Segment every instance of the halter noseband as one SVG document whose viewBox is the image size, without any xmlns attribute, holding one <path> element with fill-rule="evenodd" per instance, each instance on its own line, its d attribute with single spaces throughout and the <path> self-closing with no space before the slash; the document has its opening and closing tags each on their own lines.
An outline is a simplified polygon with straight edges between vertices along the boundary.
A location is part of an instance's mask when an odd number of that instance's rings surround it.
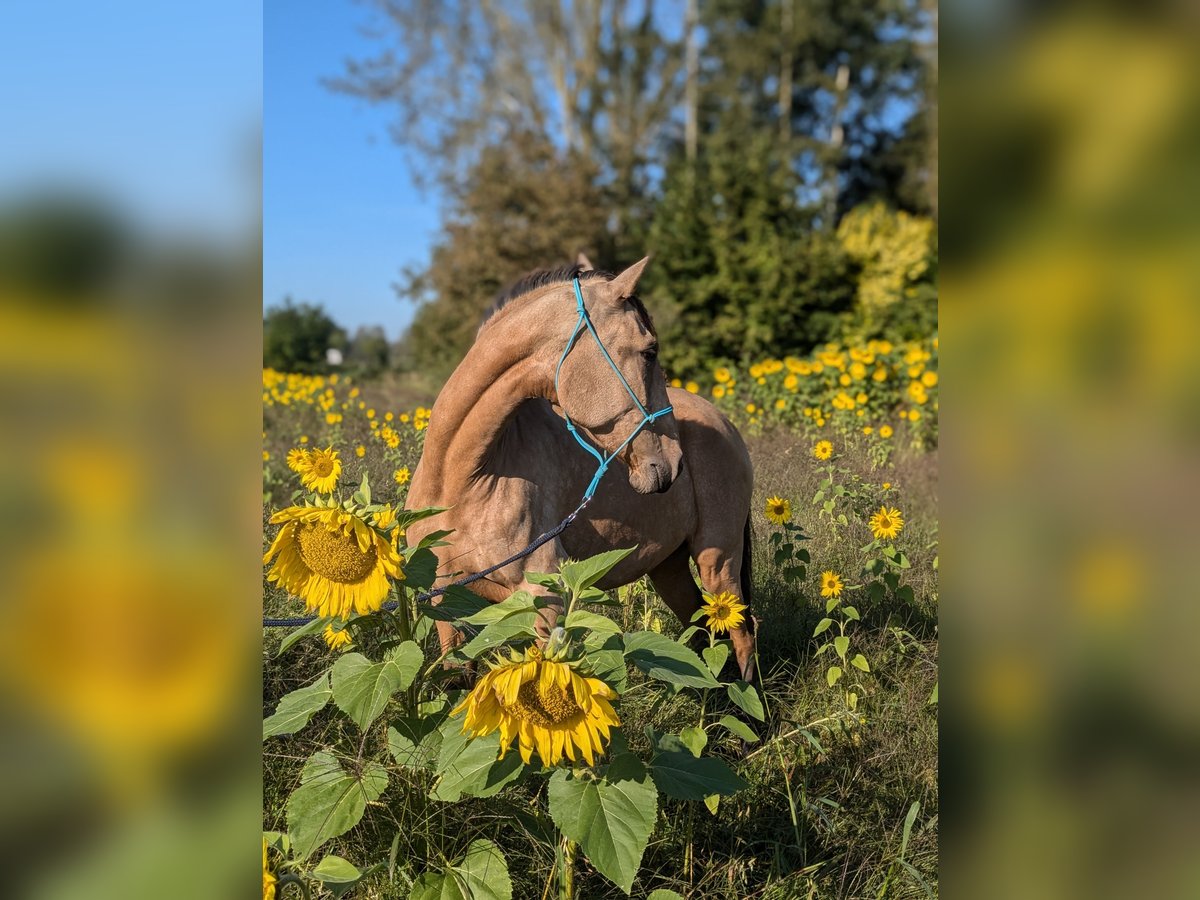
<svg viewBox="0 0 1200 900">
<path fill-rule="evenodd" d="M 671 405 L 651 414 L 640 401 L 611 357 L 600 338 L 585 307 L 579 277 L 572 279 L 577 306 L 578 316 L 576 324 L 560 358 L 555 373 L 555 390 L 558 395 L 561 369 L 566 358 L 583 328 L 590 332 L 601 352 L 642 415 L 642 420 L 616 450 L 606 456 L 591 445 L 579 432 L 564 408 L 563 413 L 568 430 L 582 448 L 597 460 L 598 468 L 584 494 L 585 499 L 591 498 L 610 464 L 640 432 L 643 428 L 673 411 Z"/>
</svg>

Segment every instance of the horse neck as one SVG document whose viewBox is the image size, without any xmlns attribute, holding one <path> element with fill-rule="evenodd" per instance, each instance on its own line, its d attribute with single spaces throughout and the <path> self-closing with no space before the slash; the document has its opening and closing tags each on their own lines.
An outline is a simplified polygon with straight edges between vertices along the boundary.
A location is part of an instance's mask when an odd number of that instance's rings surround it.
<svg viewBox="0 0 1200 900">
<path fill-rule="evenodd" d="M 484 467 L 490 453 L 517 409 L 527 400 L 537 398 L 554 399 L 554 347 L 562 348 L 569 332 L 569 311 L 558 317 L 545 315 L 543 303 L 532 299 L 522 303 L 522 308 L 507 310 L 502 318 L 490 324 L 446 383 L 434 407 L 422 457 L 432 463 L 429 484 L 439 485 L 444 497 L 469 485 Z"/>
</svg>

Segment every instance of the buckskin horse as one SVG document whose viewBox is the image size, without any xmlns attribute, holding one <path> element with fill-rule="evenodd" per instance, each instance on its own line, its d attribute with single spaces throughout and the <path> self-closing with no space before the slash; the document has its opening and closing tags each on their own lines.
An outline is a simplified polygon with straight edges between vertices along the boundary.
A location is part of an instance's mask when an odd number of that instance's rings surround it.
<svg viewBox="0 0 1200 900">
<path fill-rule="evenodd" d="M 658 339 L 652 320 L 635 290 L 648 258 L 613 276 L 584 264 L 535 272 L 520 281 L 494 302 L 468 353 L 441 390 L 433 408 L 421 460 L 414 473 L 407 500 L 408 507 L 443 506 L 449 509 L 409 528 L 410 542 L 436 529 L 454 529 L 453 544 L 438 548 L 439 570 L 476 574 L 552 529 L 576 507 L 596 472 L 597 459 L 612 457 L 612 470 L 570 528 L 528 555 L 469 585 L 484 599 L 497 603 L 519 588 L 547 598 L 547 590 L 526 580 L 525 572 L 553 572 L 568 558 L 579 559 L 617 548 L 637 547 L 597 585 L 609 590 L 648 575 L 659 595 L 685 624 L 703 602 L 688 562 L 694 560 L 705 592 L 731 592 L 749 607 L 751 598 L 749 511 L 753 473 L 747 449 L 733 424 L 708 401 L 689 392 L 669 387 L 657 359 Z M 753 681 L 756 666 L 750 615 L 730 636 L 738 669 L 743 679 Z M 444 653 L 463 639 L 450 623 L 437 623 Z M 538 626 L 545 635 L 560 609 L 550 605 Z"/>
</svg>

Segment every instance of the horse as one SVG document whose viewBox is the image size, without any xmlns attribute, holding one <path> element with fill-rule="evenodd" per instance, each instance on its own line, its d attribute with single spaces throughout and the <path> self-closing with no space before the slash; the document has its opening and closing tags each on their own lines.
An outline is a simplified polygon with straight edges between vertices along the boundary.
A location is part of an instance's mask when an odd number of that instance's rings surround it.
<svg viewBox="0 0 1200 900">
<path fill-rule="evenodd" d="M 596 586 L 609 590 L 646 577 L 681 622 L 688 624 L 703 601 L 688 562 L 694 559 L 705 593 L 731 593 L 751 606 L 751 537 L 749 517 L 753 478 L 750 456 L 735 426 L 705 398 L 669 386 L 657 359 L 658 339 L 651 317 L 635 291 L 649 256 L 614 276 L 583 263 L 531 273 L 498 298 L 478 331 L 475 342 L 441 390 L 432 409 L 421 460 L 413 474 L 405 506 L 411 509 L 434 506 L 448 509 L 408 528 L 410 543 L 435 530 L 453 530 L 452 544 L 436 548 L 440 570 L 477 574 L 555 527 L 578 505 L 595 472 L 597 462 L 568 431 L 568 421 L 604 456 L 618 453 L 590 503 L 566 530 L 528 555 L 469 585 L 482 598 L 496 603 L 522 588 L 547 602 L 537 628 L 543 637 L 552 629 L 562 608 L 544 587 L 527 581 L 526 572 L 553 573 L 566 559 L 580 559 L 618 548 L 636 547 Z M 730 632 L 736 666 L 744 681 L 755 677 L 753 622 L 748 610 L 745 623 Z M 437 623 L 443 654 L 460 644 L 463 636 L 448 622 Z M 596 340 L 582 325 L 577 303 L 586 309 Z M 674 411 L 647 422 L 646 412 L 668 408 Z"/>
</svg>

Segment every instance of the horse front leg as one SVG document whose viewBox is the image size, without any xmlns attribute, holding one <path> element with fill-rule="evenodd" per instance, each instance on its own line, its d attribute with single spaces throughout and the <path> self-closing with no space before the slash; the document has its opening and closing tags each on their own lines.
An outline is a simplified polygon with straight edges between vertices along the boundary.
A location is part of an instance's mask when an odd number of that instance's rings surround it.
<svg viewBox="0 0 1200 900">
<path fill-rule="evenodd" d="M 740 539 L 734 546 L 728 548 L 718 547 L 705 547 L 694 554 L 704 591 L 713 595 L 729 592 L 749 608 L 750 597 L 744 596 L 741 574 L 742 560 L 742 548 Z M 754 682 L 756 675 L 755 641 L 750 618 L 751 610 L 747 608 L 744 621 L 739 627 L 730 630 L 729 635 L 742 679 L 750 683 Z"/>
</svg>

